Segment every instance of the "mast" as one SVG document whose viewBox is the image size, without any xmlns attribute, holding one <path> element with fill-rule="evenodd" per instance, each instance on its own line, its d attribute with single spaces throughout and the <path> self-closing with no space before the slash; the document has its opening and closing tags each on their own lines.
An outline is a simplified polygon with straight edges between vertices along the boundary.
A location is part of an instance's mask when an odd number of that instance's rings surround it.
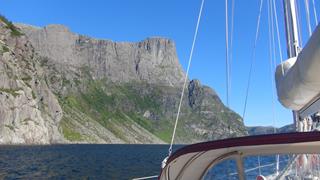
<svg viewBox="0 0 320 180">
<path fill-rule="evenodd" d="M 288 58 L 298 57 L 297 56 L 300 50 L 299 43 L 298 33 L 297 22 L 296 5 L 296 1 L 294 0 L 283 0 L 284 7 L 285 21 L 285 28 L 287 44 L 287 52 Z M 297 111 L 293 111 L 293 117 L 295 126 L 297 127 L 297 123 L 299 119 L 299 114 Z"/>
<path fill-rule="evenodd" d="M 288 58 L 296 57 L 298 55 L 299 51 L 299 42 L 298 33 L 297 22 L 296 5 L 296 1 L 294 0 L 283 0 L 284 2 L 285 23 L 286 34 L 287 44 L 287 50 Z"/>
</svg>

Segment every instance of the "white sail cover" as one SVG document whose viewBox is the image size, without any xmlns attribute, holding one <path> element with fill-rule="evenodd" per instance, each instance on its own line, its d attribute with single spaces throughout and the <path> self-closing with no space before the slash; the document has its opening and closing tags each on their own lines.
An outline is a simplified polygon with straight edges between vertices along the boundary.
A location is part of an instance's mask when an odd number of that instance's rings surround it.
<svg viewBox="0 0 320 180">
<path fill-rule="evenodd" d="M 290 109 L 298 111 L 314 101 L 320 94 L 320 25 L 318 25 L 316 29 L 306 45 L 300 53 L 297 58 L 292 58 L 284 62 L 277 67 L 276 72 L 276 82 L 278 98 L 282 105 Z"/>
</svg>

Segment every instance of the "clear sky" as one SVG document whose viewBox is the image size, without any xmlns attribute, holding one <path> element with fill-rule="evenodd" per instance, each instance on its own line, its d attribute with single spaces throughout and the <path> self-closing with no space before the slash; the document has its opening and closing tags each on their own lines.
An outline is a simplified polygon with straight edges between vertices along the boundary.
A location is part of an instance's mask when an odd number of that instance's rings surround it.
<svg viewBox="0 0 320 180">
<path fill-rule="evenodd" d="M 166 37 L 175 41 L 179 59 L 185 70 L 186 68 L 201 0 L 92 0 L 88 1 L 82 0 L 73 1 L 61 0 L 30 0 L 26 1 L 18 0 L 0 0 L 0 13 L 14 22 L 19 22 L 39 26 L 44 26 L 50 24 L 62 24 L 68 26 L 71 31 L 97 38 L 119 41 L 139 41 L 152 36 Z M 224 103 L 226 102 L 225 49 L 225 0 L 206 0 L 190 72 L 190 78 L 200 79 L 202 83 L 212 87 L 219 95 Z M 245 120 L 245 125 L 270 125 L 281 126 L 292 123 L 291 111 L 285 109 L 280 105 L 275 95 L 275 124 L 273 121 L 271 77 L 274 78 L 273 73 L 271 76 L 268 49 L 267 0 L 264 0 L 261 23 L 261 29 L 257 46 L 257 57 L 254 65 L 253 74 L 248 100 L 247 112 Z M 230 108 L 242 115 L 244 107 L 245 94 L 254 39 L 260 0 L 235 0 L 234 21 L 234 27 L 232 59 Z M 282 0 L 276 0 L 280 32 L 284 59 L 286 58 L 283 15 Z M 304 0 L 298 0 L 303 38 L 303 45 L 308 35 L 306 30 L 307 26 L 305 12 Z M 313 8 L 310 0 L 311 27 L 315 27 Z M 319 0 L 315 0 L 319 20 L 320 8 Z M 281 62 L 277 53 L 277 63 Z M 230 6 L 229 11 L 231 11 L 231 0 L 229 0 Z"/>
</svg>

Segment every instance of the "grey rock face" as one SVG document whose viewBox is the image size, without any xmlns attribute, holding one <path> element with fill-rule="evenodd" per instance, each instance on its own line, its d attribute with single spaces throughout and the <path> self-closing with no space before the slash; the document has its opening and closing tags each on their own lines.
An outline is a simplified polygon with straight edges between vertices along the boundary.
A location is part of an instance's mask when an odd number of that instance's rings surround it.
<svg viewBox="0 0 320 180">
<path fill-rule="evenodd" d="M 103 40 L 93 39 L 85 36 L 72 33 L 65 27 L 61 25 L 50 25 L 43 28 L 39 28 L 20 24 L 18 25 L 29 38 L 36 50 L 41 56 L 50 57 L 50 61 L 69 66 L 80 67 L 87 66 L 92 70 L 91 74 L 94 79 L 99 79 L 106 78 L 114 82 L 130 82 L 134 81 L 141 82 L 147 82 L 153 84 L 159 84 L 171 86 L 177 86 L 182 83 L 184 73 L 179 63 L 176 53 L 174 42 L 168 39 L 158 38 L 149 38 L 141 42 L 136 43 L 120 42 L 114 42 L 107 40 Z"/>
<path fill-rule="evenodd" d="M 6 46 L 13 48 L 14 59 L 22 58 L 21 64 L 10 63 L 5 52 L 2 57 L 11 65 L 9 69 L 5 63 L 0 65 L 7 73 L 0 77 L 5 81 L 0 82 L 1 87 L 6 88 L 1 91 L 5 96 L 9 96 L 9 100 L 3 99 L 0 108 L 0 112 L 12 108 L 10 104 L 25 102 L 30 105 L 29 109 L 21 109 L 0 115 L 1 128 L 7 130 L 2 135 L 2 143 L 51 143 L 55 142 L 82 143 L 163 143 L 169 141 L 178 107 L 183 83 L 184 73 L 178 61 L 173 41 L 161 38 L 149 38 L 138 43 L 120 42 L 94 39 L 70 32 L 66 27 L 59 25 L 51 25 L 41 28 L 19 24 L 20 29 L 26 36 L 13 38 L 7 35 L 2 36 Z M 224 106 L 218 96 L 211 88 L 204 86 L 197 80 L 193 80 L 188 83 L 184 96 L 175 143 L 190 143 L 246 135 L 246 131 L 240 116 Z M 23 132 L 18 132 L 24 125 L 15 122 L 30 118 L 37 121 L 38 126 L 30 124 L 27 132 L 36 138 L 32 140 Z M 22 48 L 15 48 L 15 42 L 20 43 Z M 30 70 L 24 71 L 26 65 L 30 66 Z M 14 96 L 18 92 L 25 95 Z M 17 116 L 21 116 L 20 120 L 15 120 Z M 18 137 L 17 141 L 11 139 Z"/>
<path fill-rule="evenodd" d="M 188 88 L 189 94 L 188 92 L 189 104 L 191 108 L 195 108 L 198 107 L 201 103 L 203 99 L 202 100 L 203 96 L 203 93 L 201 85 L 199 81 L 197 80 L 194 80 L 190 81 Z"/>
<path fill-rule="evenodd" d="M 62 116 L 62 110 L 56 98 L 51 92 L 42 77 L 43 73 L 35 56 L 34 51 L 31 45 L 27 40 L 25 36 L 16 36 L 12 35 L 11 30 L 7 28 L 6 24 L 0 21 L 0 106 L 0 144 L 43 144 L 54 143 L 63 141 L 63 137 L 61 137 L 57 127 Z"/>
<path fill-rule="evenodd" d="M 48 62 L 48 57 L 42 57 L 37 54 L 26 36 L 21 34 L 17 35 L 12 35 L 12 31 L 0 19 L 0 123 L 0 144 L 40 144 L 63 143 L 164 143 L 158 138 L 135 122 L 123 125 L 118 123 L 114 123 L 111 129 L 124 132 L 119 138 L 116 131 L 112 132 L 98 122 L 77 109 L 72 109 L 63 103 L 61 96 L 67 89 L 66 84 L 75 86 L 79 80 L 69 81 L 69 78 L 78 77 L 77 72 L 83 72 L 78 67 L 65 62 L 59 63 L 52 61 Z M 73 91 L 80 91 L 77 86 Z M 59 46 L 52 48 L 61 50 Z M 47 53 L 53 55 L 58 52 L 53 50 L 54 54 Z M 61 27 L 57 27 L 59 31 Z"/>
</svg>

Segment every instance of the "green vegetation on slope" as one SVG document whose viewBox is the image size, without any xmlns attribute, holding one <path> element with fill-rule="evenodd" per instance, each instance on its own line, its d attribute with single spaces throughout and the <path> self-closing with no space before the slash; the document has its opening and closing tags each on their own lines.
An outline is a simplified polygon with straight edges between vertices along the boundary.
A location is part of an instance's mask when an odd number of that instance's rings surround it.
<svg viewBox="0 0 320 180">
<path fill-rule="evenodd" d="M 170 127 L 168 127 L 163 130 L 155 132 L 155 135 L 164 141 L 169 143 L 171 141 L 173 129 L 171 125 Z"/>
<path fill-rule="evenodd" d="M 20 94 L 16 92 L 22 89 L 21 88 L 15 89 L 0 88 L 0 92 L 5 92 L 9 94 L 10 94 L 15 97 L 19 95 Z"/>
<path fill-rule="evenodd" d="M 24 34 L 20 32 L 17 27 L 15 27 L 11 21 L 10 21 L 4 16 L 0 14 L 0 21 L 1 21 L 6 24 L 6 28 L 10 29 L 11 31 L 11 35 L 14 36 L 20 36 Z"/>
<path fill-rule="evenodd" d="M 70 94 L 61 98 L 60 99 L 63 108 L 66 107 L 76 109 L 97 122 L 110 131 L 117 137 L 126 142 L 130 142 L 127 137 L 128 133 L 125 131 L 135 131 L 131 126 L 135 123 L 156 136 L 166 142 L 170 143 L 174 124 L 173 125 L 174 114 L 164 114 L 165 105 L 161 105 L 162 98 L 169 95 L 163 94 L 160 89 L 164 87 L 151 86 L 153 87 L 144 87 L 148 85 L 129 83 L 120 85 L 118 84 L 108 84 L 101 80 L 100 80 L 86 82 L 86 89 L 78 93 Z M 177 142 L 197 141 L 204 138 L 211 139 L 217 138 L 209 134 L 200 127 L 212 127 L 211 131 L 224 131 L 220 128 L 222 124 L 225 127 L 232 126 L 233 120 L 229 118 L 237 119 L 231 111 L 227 110 L 219 112 L 214 117 L 214 119 L 210 120 L 201 117 L 198 112 L 193 112 L 187 107 L 183 107 L 176 134 L 177 134 Z M 150 117 L 145 117 L 144 115 L 148 110 L 151 114 Z M 174 106 L 176 99 L 172 99 L 173 103 L 169 106 Z M 170 109 L 170 113 L 175 111 Z M 198 126 L 200 130 L 196 130 Z"/>
<path fill-rule="evenodd" d="M 152 142 L 145 139 L 147 137 L 152 137 L 145 130 L 166 142 L 170 142 L 172 134 L 177 107 L 179 100 L 179 89 L 172 87 L 167 87 L 140 82 L 120 83 L 113 83 L 105 79 L 93 80 L 90 75 L 90 69 L 87 67 L 83 67 L 80 73 L 75 73 L 75 76 L 64 75 L 60 76 L 54 75 L 46 78 L 46 82 L 60 88 L 55 91 L 57 96 L 63 109 L 64 115 L 69 116 L 69 121 L 75 123 L 77 120 L 78 127 L 68 126 L 73 132 L 77 132 L 82 136 L 87 136 L 85 129 L 89 127 L 85 125 L 87 120 L 93 121 L 98 124 L 94 125 L 102 126 L 118 138 L 125 142 L 131 143 L 136 142 Z M 188 106 L 188 92 L 186 92 L 181 111 L 180 118 L 176 134 L 176 142 L 180 143 L 197 142 L 204 140 L 210 140 L 243 135 L 241 117 L 225 107 L 221 102 L 218 97 L 211 97 L 205 101 L 205 104 L 198 103 L 194 108 Z M 81 114 L 76 118 L 69 115 L 74 112 Z M 95 131 L 93 127 L 89 136 L 98 139 L 93 135 Z M 61 93 L 63 89 L 68 89 L 67 92 Z M 43 67 L 50 67 L 45 62 Z M 102 138 L 100 133 L 99 138 Z"/>
<path fill-rule="evenodd" d="M 165 128 L 158 129 L 159 125 L 159 121 L 153 121 L 142 116 L 143 112 L 147 110 L 154 112 L 160 112 L 160 106 L 156 99 L 157 93 L 153 93 L 153 97 L 139 95 L 131 84 L 119 85 L 104 85 L 103 81 L 89 81 L 86 91 L 76 94 L 68 95 L 59 99 L 66 114 L 67 113 L 66 108 L 70 108 L 77 109 L 96 121 L 111 132 L 117 137 L 125 141 L 128 141 L 121 126 L 125 126 L 126 129 L 130 129 L 132 124 L 136 123 L 151 133 L 154 134 L 164 141 L 169 142 L 170 140 L 171 129 Z M 66 120 L 64 118 L 61 125 L 65 137 L 69 140 L 73 141 L 78 139 L 74 138 L 75 135 L 71 136 L 71 132 L 78 131 L 64 124 Z M 169 124 L 167 120 L 162 120 L 160 123 L 164 126 L 168 126 Z"/>
<path fill-rule="evenodd" d="M 80 133 L 74 130 L 70 124 L 67 118 L 63 118 L 60 122 L 60 127 L 65 138 L 71 141 L 79 141 L 84 140 Z"/>
<path fill-rule="evenodd" d="M 9 48 L 7 46 L 3 45 L 2 44 L 0 52 L 2 53 L 9 52 Z"/>
</svg>

